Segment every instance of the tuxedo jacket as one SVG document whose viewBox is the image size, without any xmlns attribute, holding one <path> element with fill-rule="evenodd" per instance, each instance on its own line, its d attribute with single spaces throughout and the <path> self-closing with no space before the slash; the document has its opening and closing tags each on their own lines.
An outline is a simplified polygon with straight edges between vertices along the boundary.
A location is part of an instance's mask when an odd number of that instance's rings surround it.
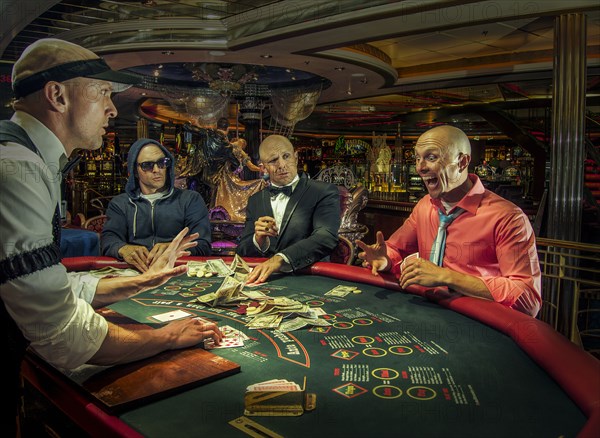
<svg viewBox="0 0 600 438">
<path fill-rule="evenodd" d="M 269 237 L 270 243 L 269 248 L 264 253 L 257 249 L 253 241 L 255 221 L 260 217 L 274 215 L 271 205 L 271 195 L 268 189 L 264 189 L 249 198 L 246 210 L 246 218 L 245 227 L 236 251 L 240 256 L 271 257 L 278 253 L 283 253 L 288 259 L 294 271 L 309 266 L 318 261 L 329 256 L 338 243 L 338 232 L 340 225 L 340 207 L 339 192 L 336 186 L 330 183 L 312 180 L 307 178 L 306 174 L 302 174 L 288 202 L 277 237 Z"/>
</svg>

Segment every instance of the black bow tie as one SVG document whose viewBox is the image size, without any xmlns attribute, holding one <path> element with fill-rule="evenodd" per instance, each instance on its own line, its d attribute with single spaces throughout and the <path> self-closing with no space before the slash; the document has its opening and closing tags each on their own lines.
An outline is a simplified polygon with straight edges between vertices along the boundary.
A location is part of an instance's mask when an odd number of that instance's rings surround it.
<svg viewBox="0 0 600 438">
<path fill-rule="evenodd" d="M 292 193 L 292 188 L 293 187 L 289 186 L 278 187 L 270 185 L 268 189 L 272 197 L 273 196 L 274 197 L 281 193 L 282 193 L 289 197 Z"/>
</svg>

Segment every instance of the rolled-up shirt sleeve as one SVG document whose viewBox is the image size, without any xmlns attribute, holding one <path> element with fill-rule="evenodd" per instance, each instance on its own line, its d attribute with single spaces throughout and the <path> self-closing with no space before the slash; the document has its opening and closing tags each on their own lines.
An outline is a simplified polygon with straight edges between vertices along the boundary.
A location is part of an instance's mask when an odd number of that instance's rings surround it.
<svg viewBox="0 0 600 438">
<path fill-rule="evenodd" d="M 30 346 L 47 361 L 57 367 L 69 369 L 75 368 L 85 363 L 95 354 L 102 344 L 108 332 L 108 323 L 102 316 L 96 313 L 92 307 L 85 299 L 77 297 L 70 288 L 71 283 L 64 267 L 59 264 L 19 278 L 10 282 L 10 288 L 19 298 L 18 303 L 12 301 L 9 310 L 26 338 L 31 342 Z"/>
<path fill-rule="evenodd" d="M 80 298 L 91 304 L 95 295 L 96 289 L 101 277 L 85 272 L 69 272 L 68 275 L 71 282 L 71 289 L 75 295 L 75 296 Z"/>
<path fill-rule="evenodd" d="M 510 215 L 506 220 L 499 223 L 497 228 L 496 253 L 500 275 L 483 275 L 479 276 L 489 290 L 495 301 L 499 302 L 533 316 L 537 314 L 541 305 L 541 274 L 534 233 L 529 221 L 524 213 Z"/>
</svg>

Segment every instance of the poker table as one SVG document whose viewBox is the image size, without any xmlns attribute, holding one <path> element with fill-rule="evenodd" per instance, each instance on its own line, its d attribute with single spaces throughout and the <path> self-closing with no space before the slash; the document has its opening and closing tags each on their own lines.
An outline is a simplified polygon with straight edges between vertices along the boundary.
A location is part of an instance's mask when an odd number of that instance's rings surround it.
<svg viewBox="0 0 600 438">
<path fill-rule="evenodd" d="M 443 437 L 597 437 L 600 430 L 600 362 L 542 322 L 491 301 L 424 290 L 407 294 L 391 276 L 372 276 L 368 270 L 358 267 L 320 262 L 299 274 L 275 277 L 258 288 L 271 296 L 286 296 L 324 310 L 329 327 L 307 327 L 286 333 L 271 329 L 249 330 L 245 325 L 249 319 L 232 308 L 215 308 L 194 302 L 198 296 L 216 290 L 222 279 L 216 277 L 198 279 L 183 275 L 158 288 L 109 306 L 111 310 L 143 324 L 153 325 L 153 316 L 178 308 L 235 328 L 250 336 L 242 347 L 210 350 L 216 354 L 241 365 L 241 372 L 119 412 L 110 412 L 63 374 L 42 361 L 27 357 L 23 369 L 24 379 L 47 397 L 58 409 L 89 434 L 101 436 L 215 436 L 222 437 L 273 436 L 297 437 L 320 436 L 347 437 L 366 436 Z M 248 385 L 272 379 L 285 379 L 306 385 L 306 392 L 315 395 L 315 409 L 296 416 L 244 416 L 244 394 Z M 68 270 L 87 270 L 124 265 L 106 257 L 83 257 L 62 260 Z M 229 423 L 247 417 L 268 432 L 252 429 L 244 433 Z M 361 292 L 339 297 L 324 294 L 338 285 L 357 286 Z"/>
</svg>

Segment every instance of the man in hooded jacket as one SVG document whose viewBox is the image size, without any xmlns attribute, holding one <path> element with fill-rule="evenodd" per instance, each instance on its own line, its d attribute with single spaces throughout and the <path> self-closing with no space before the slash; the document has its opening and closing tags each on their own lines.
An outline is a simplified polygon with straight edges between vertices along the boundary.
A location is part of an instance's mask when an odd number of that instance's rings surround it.
<svg viewBox="0 0 600 438">
<path fill-rule="evenodd" d="M 172 240 L 183 227 L 189 227 L 191 233 L 199 232 L 198 245 L 190 250 L 193 256 L 210 255 L 210 226 L 206 204 L 200 194 L 194 191 L 180 189 L 175 187 L 175 165 L 173 156 L 168 149 L 156 141 L 148 139 L 139 139 L 131 147 L 128 154 L 128 166 L 129 176 L 124 193 L 114 197 L 109 204 L 107 210 L 107 220 L 102 231 L 101 247 L 103 255 L 122 259 L 144 273 L 167 247 Z"/>
</svg>

